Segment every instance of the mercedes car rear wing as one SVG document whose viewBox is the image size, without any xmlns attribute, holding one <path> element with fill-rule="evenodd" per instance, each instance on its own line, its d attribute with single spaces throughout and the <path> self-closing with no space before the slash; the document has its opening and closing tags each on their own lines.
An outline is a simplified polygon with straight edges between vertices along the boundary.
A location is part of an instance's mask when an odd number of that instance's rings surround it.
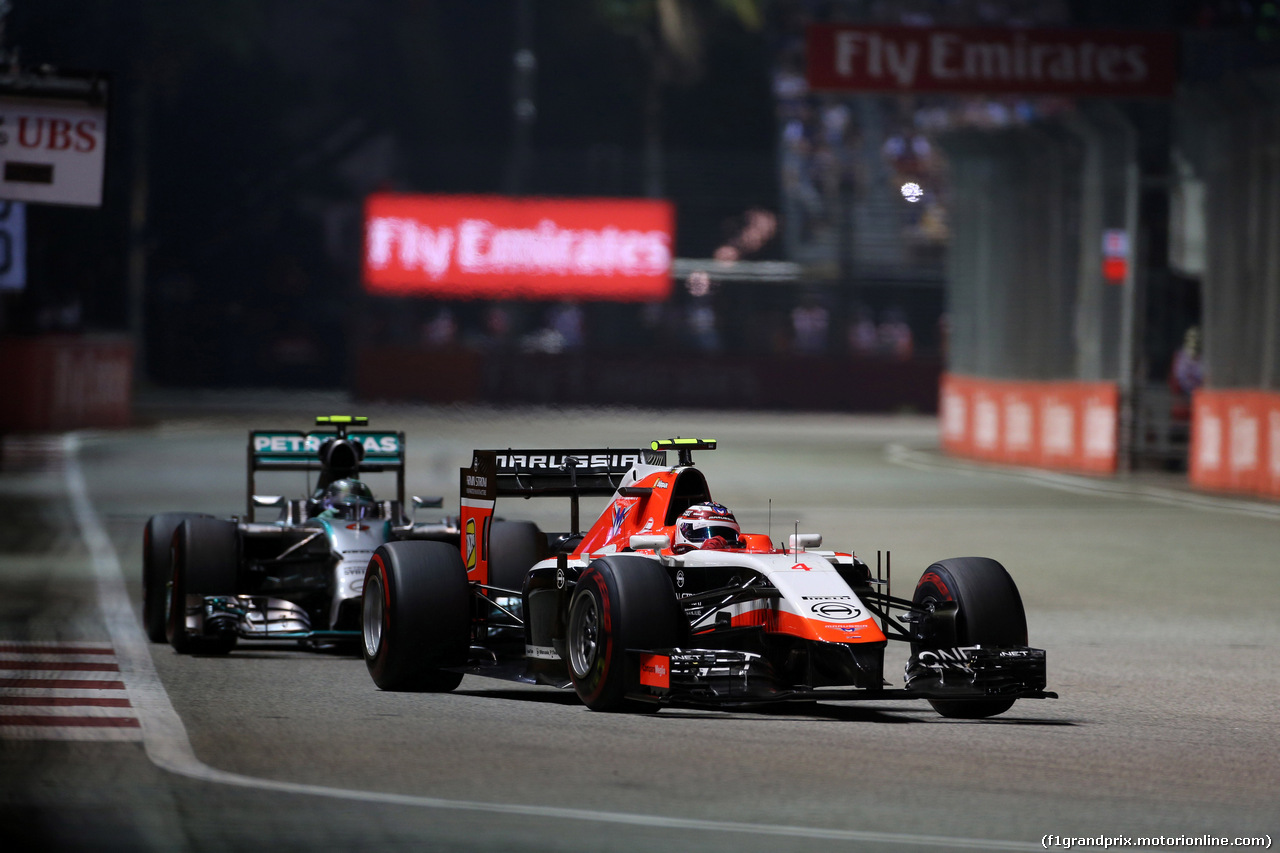
<svg viewBox="0 0 1280 853">
<path fill-rule="evenodd" d="M 342 476 L 358 477 L 362 473 L 392 472 L 396 474 L 396 497 L 402 507 L 405 499 L 405 437 L 403 432 L 358 430 L 349 430 L 353 426 L 367 426 L 368 418 L 353 416 L 320 416 L 315 419 L 318 426 L 333 426 L 331 430 L 250 430 L 248 439 L 247 518 L 252 518 L 256 476 L 258 471 L 290 471 L 321 472 L 321 483 L 327 474 L 336 479 Z"/>
</svg>

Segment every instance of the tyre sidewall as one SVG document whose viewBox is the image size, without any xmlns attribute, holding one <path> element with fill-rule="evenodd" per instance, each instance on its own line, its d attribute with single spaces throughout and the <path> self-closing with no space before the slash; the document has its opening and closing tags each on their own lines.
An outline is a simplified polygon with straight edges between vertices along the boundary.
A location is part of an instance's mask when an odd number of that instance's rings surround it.
<svg viewBox="0 0 1280 853">
<path fill-rule="evenodd" d="M 568 625 L 573 629 L 577 627 L 584 609 L 593 602 L 597 612 L 597 643 L 595 653 L 585 672 L 580 672 L 570 659 L 570 675 L 579 697 L 590 709 L 601 710 L 616 706 L 622 700 L 626 677 L 623 672 L 625 648 L 620 645 L 612 606 L 618 597 L 613 574 L 593 563 L 579 579 L 570 604 Z M 577 637 L 570 636 L 569 643 L 577 643 Z"/>
<path fill-rule="evenodd" d="M 189 518 L 211 518 L 200 513 L 175 512 L 158 514 L 151 517 L 144 528 L 143 545 L 143 622 L 145 633 L 151 642 L 161 643 L 166 641 L 166 623 L 168 587 L 172 571 L 172 540 L 178 526 Z"/>
<path fill-rule="evenodd" d="M 186 623 L 186 602 L 188 594 L 235 596 L 238 573 L 238 529 L 234 522 L 204 517 L 184 519 L 176 528 L 172 538 L 173 555 L 166 624 L 166 638 L 175 651 L 182 653 L 202 652 L 215 654 L 228 652 L 235 642 L 235 638 L 192 637 L 188 634 Z"/>
<path fill-rule="evenodd" d="M 930 600 L 956 603 L 955 646 L 1025 646 L 1029 642 L 1024 608 L 1014 581 L 1002 565 L 991 558 L 968 557 L 943 560 L 930 566 L 920 578 L 912 602 L 918 607 Z M 997 715 L 1011 708 L 1016 699 L 981 699 L 977 700 L 930 700 L 930 704 L 945 718 L 978 719 Z M 912 653 L 937 648 L 938 643 L 912 643 Z"/>
<path fill-rule="evenodd" d="M 546 537 L 533 521 L 494 521 L 490 526 L 488 552 L 490 585 L 521 592 L 530 569 L 547 554 Z"/>
<path fill-rule="evenodd" d="M 376 550 L 366 570 L 365 595 L 372 591 L 382 594 L 382 616 L 380 642 L 372 653 L 363 637 L 361 647 L 371 677 L 384 690 L 448 690 L 460 684 L 461 674 L 440 672 L 441 668 L 465 665 L 470 639 L 470 586 L 458 549 L 444 542 L 408 541 L 384 544 Z"/>
<path fill-rule="evenodd" d="M 582 597 L 590 596 L 598 607 L 599 625 L 596 655 L 586 673 L 577 673 L 570 659 L 570 676 L 582 701 L 594 710 L 623 710 L 626 690 L 636 679 L 636 674 L 628 672 L 627 650 L 674 648 L 688 644 L 689 624 L 678 602 L 665 568 L 652 560 L 634 556 L 614 556 L 594 561 L 580 578 L 571 600 L 569 620 L 570 631 L 576 626 L 575 609 L 585 606 Z M 571 645 L 578 640 L 571 635 L 567 640 Z"/>
<path fill-rule="evenodd" d="M 918 583 L 913 602 L 918 605 L 931 597 L 936 601 L 956 602 L 956 645 L 1027 646 L 1028 636 L 1024 608 L 1016 586 L 1005 568 L 997 561 L 989 558 L 969 557 L 943 560 L 933 564 L 925 572 Z M 913 644 L 913 651 L 930 647 L 922 644 Z"/>
</svg>

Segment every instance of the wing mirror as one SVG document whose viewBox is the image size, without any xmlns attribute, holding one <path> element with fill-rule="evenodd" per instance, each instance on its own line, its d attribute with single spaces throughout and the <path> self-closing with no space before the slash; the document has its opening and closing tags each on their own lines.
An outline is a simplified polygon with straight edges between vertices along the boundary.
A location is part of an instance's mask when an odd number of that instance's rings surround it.
<svg viewBox="0 0 1280 853">
<path fill-rule="evenodd" d="M 650 550 L 659 551 L 668 549 L 670 546 L 670 540 L 668 536 L 664 534 L 642 534 L 638 535 L 632 535 L 629 540 L 629 545 L 632 550 Z"/>
<path fill-rule="evenodd" d="M 415 508 L 439 508 L 443 507 L 444 499 L 438 496 L 427 497 L 415 496 L 411 498 Z"/>
<path fill-rule="evenodd" d="M 816 548 L 821 546 L 823 540 L 821 533 L 802 533 L 798 534 L 791 534 L 788 538 L 789 550 L 796 551 L 811 548 Z"/>
<path fill-rule="evenodd" d="M 268 495 L 253 495 L 252 502 L 255 507 L 270 508 L 283 508 L 286 504 L 286 500 L 284 496 Z"/>
</svg>

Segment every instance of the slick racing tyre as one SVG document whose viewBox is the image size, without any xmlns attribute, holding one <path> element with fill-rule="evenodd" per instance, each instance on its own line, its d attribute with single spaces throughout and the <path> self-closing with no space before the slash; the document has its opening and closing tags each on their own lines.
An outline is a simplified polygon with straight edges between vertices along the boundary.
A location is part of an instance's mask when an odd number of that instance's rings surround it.
<svg viewBox="0 0 1280 853">
<path fill-rule="evenodd" d="M 655 706 L 626 698 L 628 682 L 626 649 L 672 648 L 685 645 L 689 635 L 689 622 L 678 602 L 665 568 L 651 559 L 629 556 L 612 556 L 593 561 L 579 579 L 570 602 L 567 632 L 570 676 L 578 696 L 589 709 L 601 711 L 641 711 Z"/>
<path fill-rule="evenodd" d="M 489 584 L 520 593 L 523 589 L 525 579 L 532 566 L 543 558 L 547 549 L 545 536 L 535 523 L 527 521 L 493 521 L 489 533 Z"/>
<path fill-rule="evenodd" d="M 173 562 L 166 621 L 166 638 L 177 653 L 226 654 L 237 643 L 234 633 L 211 636 L 191 635 L 187 628 L 187 595 L 232 596 L 236 594 L 238 559 L 238 530 L 235 522 L 205 517 L 187 518 L 177 527 L 173 539 Z"/>
<path fill-rule="evenodd" d="M 375 551 L 366 571 L 362 605 L 363 657 L 377 687 L 390 691 L 448 692 L 458 687 L 464 675 L 441 668 L 465 665 L 470 644 L 471 589 L 458 547 L 442 542 L 409 540 L 384 544 Z"/>
<path fill-rule="evenodd" d="M 1028 642 L 1027 624 L 1023 605 L 1015 584 L 1005 568 L 995 560 L 979 557 L 945 559 L 933 564 L 923 574 L 913 595 L 913 606 L 931 612 L 942 602 L 955 602 L 954 646 L 1025 646 Z M 970 719 L 991 717 L 1007 711 L 1017 700 L 1001 698 L 974 700 L 929 700 L 934 709 L 944 717 Z M 912 643 L 912 653 L 937 647 L 937 643 Z"/>
<path fill-rule="evenodd" d="M 148 521 L 144 529 L 143 554 L 143 625 L 148 639 L 154 643 L 166 643 L 166 615 L 167 589 L 171 576 L 171 554 L 172 540 L 177 528 L 183 521 L 193 518 L 209 518 L 210 516 L 196 513 L 176 512 L 153 515 Z"/>
</svg>

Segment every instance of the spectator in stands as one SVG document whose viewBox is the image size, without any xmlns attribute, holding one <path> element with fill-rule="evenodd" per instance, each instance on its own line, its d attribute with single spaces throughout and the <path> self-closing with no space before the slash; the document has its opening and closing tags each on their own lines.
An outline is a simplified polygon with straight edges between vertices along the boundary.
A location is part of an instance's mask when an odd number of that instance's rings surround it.
<svg viewBox="0 0 1280 853">
<path fill-rule="evenodd" d="M 549 313 L 548 326 L 560 336 L 562 348 L 566 350 L 576 350 L 581 349 L 584 343 L 584 322 L 583 311 L 577 302 L 571 301 L 566 301 L 553 308 Z"/>
<path fill-rule="evenodd" d="M 855 317 L 848 330 L 848 341 L 850 349 L 855 354 L 865 356 L 872 355 L 877 351 L 879 338 L 872 310 L 865 306 L 859 306 L 854 310 Z"/>
<path fill-rule="evenodd" d="M 1187 329 L 1182 346 L 1174 355 L 1171 365 L 1169 377 L 1169 385 L 1173 395 L 1171 415 L 1175 421 L 1186 421 L 1190 420 L 1191 402 L 1191 394 L 1203 384 L 1203 369 L 1200 359 L 1200 333 L 1198 327 L 1193 326 Z"/>
<path fill-rule="evenodd" d="M 798 352 L 814 354 L 823 352 L 826 348 L 829 319 L 828 310 L 811 296 L 805 298 L 792 312 L 793 338 L 795 348 Z"/>
<path fill-rule="evenodd" d="M 1198 327 L 1187 328 L 1182 346 L 1175 354 L 1171 369 L 1171 383 L 1175 392 L 1187 397 L 1203 384 L 1203 370 L 1200 359 L 1200 335 Z"/>
<path fill-rule="evenodd" d="M 441 307 L 434 318 L 424 325 L 422 331 L 422 341 L 428 348 L 446 348 L 452 346 L 455 341 L 457 333 L 457 323 L 451 309 L 447 307 Z"/>
<path fill-rule="evenodd" d="M 891 308 L 884 312 L 879 329 L 880 344 L 883 353 L 900 360 L 907 360 L 912 357 L 914 348 L 913 335 L 910 327 L 906 320 L 905 312 L 899 308 Z"/>
</svg>

